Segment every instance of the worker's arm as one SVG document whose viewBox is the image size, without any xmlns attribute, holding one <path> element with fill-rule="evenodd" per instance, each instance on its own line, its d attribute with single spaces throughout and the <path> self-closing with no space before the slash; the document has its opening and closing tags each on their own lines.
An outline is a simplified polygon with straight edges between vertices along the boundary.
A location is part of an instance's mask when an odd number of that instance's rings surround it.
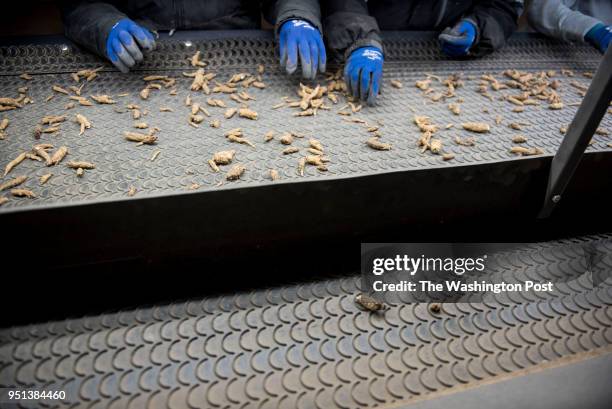
<svg viewBox="0 0 612 409">
<path fill-rule="evenodd" d="M 523 9 L 523 0 L 484 0 L 476 2 L 470 13 L 454 26 L 443 31 L 440 37 L 442 51 L 451 56 L 470 56 L 479 57 L 490 53 L 504 46 L 507 40 L 517 28 L 517 21 Z"/>
<path fill-rule="evenodd" d="M 352 52 L 357 49 L 363 47 L 375 47 L 381 50 L 383 49 L 379 28 L 375 18 L 369 15 L 367 4 L 365 0 L 327 0 L 322 2 L 322 11 L 324 23 L 324 33 L 327 43 L 329 54 L 342 61 L 348 59 Z"/>
<path fill-rule="evenodd" d="M 380 88 L 384 59 L 382 41 L 379 28 L 375 18 L 369 15 L 367 4 L 364 0 L 325 0 L 323 4 L 322 11 L 324 19 L 324 31 L 329 51 L 333 54 L 335 58 L 345 62 L 344 77 L 348 90 L 352 95 L 365 101 L 371 105 L 375 104 Z"/>
<path fill-rule="evenodd" d="M 605 26 L 599 19 L 586 15 L 578 11 L 572 10 L 568 5 L 570 2 L 562 0 L 532 0 L 527 12 L 527 16 L 529 23 L 535 30 L 552 37 L 569 41 L 588 41 L 604 52 L 610 41 L 610 28 Z"/>
<path fill-rule="evenodd" d="M 326 53 L 322 35 L 321 12 L 318 0 L 264 0 L 263 5 L 264 15 L 268 21 L 274 24 L 275 36 L 279 44 L 280 56 L 280 64 L 289 75 L 296 71 L 299 61 L 302 68 L 302 77 L 309 79 L 315 78 L 317 71 L 325 72 L 326 66 Z"/>
<path fill-rule="evenodd" d="M 122 71 L 126 72 L 137 62 L 143 59 L 142 50 L 151 50 L 155 45 L 154 38 L 148 30 L 136 24 L 110 2 L 104 2 L 88 0 L 71 0 L 63 2 L 62 7 L 63 20 L 67 37 L 99 55 L 107 58 Z"/>
</svg>

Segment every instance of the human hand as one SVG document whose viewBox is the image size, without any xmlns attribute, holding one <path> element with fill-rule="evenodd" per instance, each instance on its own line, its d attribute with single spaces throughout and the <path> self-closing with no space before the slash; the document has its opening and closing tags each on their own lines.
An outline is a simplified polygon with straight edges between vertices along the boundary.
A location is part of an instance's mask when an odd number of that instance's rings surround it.
<svg viewBox="0 0 612 409">
<path fill-rule="evenodd" d="M 442 52 L 451 57 L 458 57 L 467 56 L 471 47 L 475 43 L 477 32 L 477 27 L 471 22 L 467 20 L 462 20 L 453 27 L 446 29 L 438 36 Z"/>
<path fill-rule="evenodd" d="M 141 49 L 149 51 L 155 47 L 155 41 L 151 33 L 146 29 L 141 27 L 131 20 L 126 18 L 119 21 L 112 27 L 108 35 L 106 43 L 106 55 L 115 66 L 121 71 L 125 73 L 138 62 L 144 58 Z"/>
<path fill-rule="evenodd" d="M 379 92 L 379 86 L 382 75 L 382 71 L 384 60 L 383 52 L 377 47 L 368 46 L 359 48 L 353 51 L 350 55 L 345 65 L 344 76 L 348 91 L 354 96 L 366 101 L 370 105 L 374 105 Z"/>
<path fill-rule="evenodd" d="M 280 65 L 285 69 L 288 74 L 292 74 L 297 68 L 299 54 L 302 71 L 302 77 L 308 79 L 315 79 L 318 70 L 325 73 L 326 63 L 326 55 L 325 48 L 322 37 L 319 31 L 308 22 L 301 20 L 290 20 L 282 24 L 280 31 Z"/>
</svg>

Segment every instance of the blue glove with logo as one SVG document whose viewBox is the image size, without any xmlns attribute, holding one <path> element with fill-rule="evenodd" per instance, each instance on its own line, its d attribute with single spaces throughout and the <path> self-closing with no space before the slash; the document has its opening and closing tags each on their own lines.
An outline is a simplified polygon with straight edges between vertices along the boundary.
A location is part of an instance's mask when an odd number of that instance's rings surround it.
<svg viewBox="0 0 612 409">
<path fill-rule="evenodd" d="M 471 47 L 475 42 L 477 34 L 477 27 L 471 22 L 467 20 L 462 20 L 453 27 L 445 29 L 438 37 L 442 52 L 451 57 L 460 57 L 467 56 Z"/>
<path fill-rule="evenodd" d="M 612 40 L 612 27 L 599 23 L 588 32 L 585 36 L 585 40 L 587 41 L 597 48 L 603 53 L 605 53 L 609 45 Z"/>
<path fill-rule="evenodd" d="M 322 37 L 319 31 L 308 22 L 301 20 L 290 20 L 282 24 L 280 31 L 280 64 L 289 75 L 296 71 L 298 62 L 298 52 L 300 58 L 303 78 L 312 79 L 316 78 L 317 70 L 325 73 L 326 65 L 326 55 L 325 48 Z"/>
<path fill-rule="evenodd" d="M 382 75 L 382 71 L 384 60 L 382 51 L 378 47 L 369 46 L 359 48 L 353 51 L 350 55 L 345 65 L 344 72 L 344 76 L 347 88 L 352 95 L 365 101 L 370 105 L 374 105 L 379 91 L 379 85 Z"/>
<path fill-rule="evenodd" d="M 108 35 L 106 42 L 106 55 L 115 66 L 121 71 L 125 73 L 138 62 L 143 59 L 141 48 L 150 51 L 155 47 L 155 41 L 153 36 L 148 30 L 141 27 L 129 19 L 125 18 L 115 23 Z"/>
</svg>

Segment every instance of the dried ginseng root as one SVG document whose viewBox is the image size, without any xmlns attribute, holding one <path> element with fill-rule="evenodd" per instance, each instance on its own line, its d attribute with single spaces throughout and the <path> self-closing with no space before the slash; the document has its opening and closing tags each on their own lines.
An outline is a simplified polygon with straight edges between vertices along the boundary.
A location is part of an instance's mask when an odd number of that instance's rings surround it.
<svg viewBox="0 0 612 409">
<path fill-rule="evenodd" d="M 449 110 L 455 115 L 460 115 L 461 111 L 461 108 L 459 104 L 455 103 L 452 103 L 448 105 Z"/>
<path fill-rule="evenodd" d="M 69 91 L 57 85 L 53 85 L 52 88 L 52 90 L 58 93 L 61 93 L 66 95 L 70 95 Z"/>
<path fill-rule="evenodd" d="M 89 82 L 96 78 L 98 76 L 97 72 L 103 69 L 103 67 L 97 67 L 99 68 L 91 69 L 84 69 L 77 72 L 71 74 L 73 79 L 76 81 L 74 82 L 79 82 L 81 78 L 84 78 Z"/>
<path fill-rule="evenodd" d="M 208 160 L 208 163 L 211 168 L 214 172 L 219 172 L 220 170 L 220 169 L 217 165 L 213 159 L 209 159 L 211 160 Z"/>
<path fill-rule="evenodd" d="M 245 118 L 253 120 L 257 120 L 258 116 L 257 112 L 254 111 L 247 108 L 240 108 L 238 112 L 239 116 Z"/>
<path fill-rule="evenodd" d="M 268 131 L 264 136 L 264 142 L 268 142 L 272 140 L 274 137 L 275 132 L 273 131 Z"/>
<path fill-rule="evenodd" d="M 215 164 L 220 165 L 227 165 L 231 163 L 235 155 L 236 151 L 234 150 L 229 150 L 227 151 L 221 151 L 214 153 L 212 160 Z"/>
<path fill-rule="evenodd" d="M 48 181 L 48 180 L 54 175 L 50 173 L 42 175 L 39 179 L 39 184 L 42 185 L 46 184 Z"/>
<path fill-rule="evenodd" d="M 41 121 L 42 124 L 47 125 L 52 125 L 64 122 L 66 119 L 66 115 L 54 116 L 55 115 L 50 115 L 48 116 L 44 116 Z"/>
<path fill-rule="evenodd" d="M 237 110 L 236 108 L 229 108 L 225 111 L 224 116 L 226 119 L 230 119 L 236 114 Z"/>
<path fill-rule="evenodd" d="M 62 146 L 56 150 L 51 156 L 50 165 L 56 165 L 60 163 L 65 157 L 68 153 L 68 149 L 66 146 Z"/>
<path fill-rule="evenodd" d="M 255 146 L 254 144 L 245 138 L 243 138 L 243 134 L 241 128 L 235 128 L 225 133 L 225 137 L 231 142 L 239 143 L 248 145 L 254 148 Z"/>
<path fill-rule="evenodd" d="M 207 87 L 206 83 L 206 79 L 204 71 L 201 67 L 193 74 L 193 78 L 194 78 L 190 87 L 191 91 L 196 91 L 203 90 L 205 86 L 206 87 Z M 187 102 L 186 100 L 186 104 L 189 105 Z"/>
<path fill-rule="evenodd" d="M 46 149 L 46 145 L 35 145 L 32 150 L 36 155 L 44 160 L 47 166 L 51 166 L 52 165 L 52 161 L 51 156 L 47 153 Z"/>
<path fill-rule="evenodd" d="M 403 85 L 399 80 L 391 80 L 390 82 L 391 86 L 395 88 L 400 89 L 404 86 Z"/>
<path fill-rule="evenodd" d="M 77 177 L 82 177 L 84 174 L 84 170 L 88 170 L 95 169 L 95 165 L 92 163 L 84 161 L 71 161 L 67 163 L 67 166 L 72 169 L 76 169 L 76 173 Z"/>
<path fill-rule="evenodd" d="M 420 90 L 425 91 L 428 89 L 429 89 L 431 83 L 431 79 L 427 79 L 425 80 L 419 80 L 415 82 L 415 86 L 420 89 Z"/>
<path fill-rule="evenodd" d="M 23 152 L 20 154 L 14 159 L 7 164 L 5 168 L 4 175 L 5 176 L 15 167 L 20 164 L 23 160 L 25 160 L 27 156 L 27 152 Z"/>
<path fill-rule="evenodd" d="M 80 114 L 76 114 L 75 118 L 75 122 L 79 124 L 80 126 L 80 131 L 79 135 L 81 135 L 84 133 L 85 129 L 89 129 L 91 128 L 91 124 L 87 118 L 84 115 Z"/>
<path fill-rule="evenodd" d="M 328 162 L 329 160 L 319 155 L 309 155 L 305 157 L 306 161 L 307 164 L 315 166 L 323 166 L 325 162 Z"/>
<path fill-rule="evenodd" d="M 194 55 L 189 59 L 192 66 L 197 67 L 205 67 L 207 64 L 200 59 L 201 55 L 201 53 L 198 49 L 198 51 L 196 51 Z"/>
<path fill-rule="evenodd" d="M 298 173 L 300 176 L 304 176 L 304 174 L 306 163 L 306 159 L 307 158 L 303 157 L 298 160 Z"/>
<path fill-rule="evenodd" d="M 8 198 L 4 197 L 0 197 L 0 206 L 8 202 L 9 200 Z"/>
<path fill-rule="evenodd" d="M 239 164 L 238 165 L 234 165 L 228 172 L 225 178 L 229 181 L 237 180 L 238 179 L 242 176 L 246 169 L 247 168 L 243 165 Z"/>
<path fill-rule="evenodd" d="M 423 132 L 429 132 L 434 133 L 438 131 L 438 126 L 431 123 L 430 117 L 424 116 L 415 115 L 413 118 L 414 123 L 415 123 L 422 133 Z"/>
<path fill-rule="evenodd" d="M 309 138 L 309 143 L 310 147 L 320 152 L 323 152 L 324 150 L 322 145 L 321 142 L 313 138 L 311 138 L 310 140 Z"/>
<path fill-rule="evenodd" d="M 285 132 L 280 138 L 280 142 L 285 145 L 289 145 L 292 144 L 294 139 L 292 134 L 288 132 Z"/>
<path fill-rule="evenodd" d="M 9 124 L 9 122 L 8 118 L 5 118 L 0 121 L 0 140 L 6 139 L 5 138 L 6 136 L 5 131 Z"/>
<path fill-rule="evenodd" d="M 280 177 L 278 171 L 274 169 L 270 169 L 269 174 L 271 180 L 274 181 L 278 180 Z"/>
<path fill-rule="evenodd" d="M 385 309 L 385 305 L 381 302 L 377 300 L 372 297 L 362 293 L 356 295 L 355 299 L 355 303 L 360 306 L 364 310 L 374 312 L 380 311 Z"/>
<path fill-rule="evenodd" d="M 292 146 L 286 148 L 281 152 L 285 155 L 291 154 L 299 152 L 299 148 Z"/>
<path fill-rule="evenodd" d="M 215 93 L 222 93 L 231 94 L 236 92 L 236 88 L 228 86 L 229 85 L 223 84 L 219 84 L 214 87 L 213 86 L 212 92 Z"/>
<path fill-rule="evenodd" d="M 549 109 L 554 110 L 559 110 L 563 109 L 564 105 L 562 102 L 556 102 L 549 105 Z"/>
<path fill-rule="evenodd" d="M 125 139 L 132 142 L 136 142 L 140 145 L 145 144 L 153 144 L 158 140 L 157 136 L 150 134 L 143 134 L 135 132 L 127 131 L 124 134 Z"/>
<path fill-rule="evenodd" d="M 71 161 L 67 163 L 67 166 L 72 169 L 80 169 L 78 168 L 90 170 L 95 169 L 95 165 L 93 163 L 85 161 Z"/>
<path fill-rule="evenodd" d="M 442 144 L 441 140 L 432 138 L 430 141 L 429 148 L 431 152 L 435 154 L 439 154 L 441 152 L 442 148 Z"/>
<path fill-rule="evenodd" d="M 541 149 L 535 147 L 533 148 L 527 148 L 519 146 L 515 146 L 510 149 L 511 154 L 512 153 L 517 154 L 524 156 L 539 155 L 544 153 Z"/>
<path fill-rule="evenodd" d="M 208 105 L 212 107 L 216 107 L 227 108 L 227 106 L 223 100 L 219 99 L 212 98 L 208 98 L 206 102 L 207 102 Z"/>
<path fill-rule="evenodd" d="M 392 145 L 387 143 L 383 143 L 379 141 L 379 138 L 374 137 L 370 137 L 366 142 L 367 145 L 372 148 L 376 150 L 390 150 L 392 147 Z"/>
<path fill-rule="evenodd" d="M 0 184 L 0 191 L 17 187 L 23 183 L 27 180 L 27 176 L 19 176 L 17 177 Z"/>
<path fill-rule="evenodd" d="M 490 131 L 490 127 L 489 125 L 485 123 L 473 122 L 467 122 L 462 124 L 463 129 L 473 132 L 478 133 L 486 133 Z"/>
<path fill-rule="evenodd" d="M 442 155 L 442 159 L 445 161 L 448 161 L 454 159 L 455 157 L 456 156 L 452 153 L 445 153 Z"/>
<path fill-rule="evenodd" d="M 507 125 L 511 128 L 515 130 L 522 130 L 524 126 L 530 125 L 527 123 L 518 122 L 514 122 Z"/>
<path fill-rule="evenodd" d="M 9 192 L 14 196 L 16 197 L 35 198 L 36 196 L 31 190 L 25 189 L 13 189 Z"/>
<path fill-rule="evenodd" d="M 314 116 L 316 111 L 311 108 L 309 108 L 301 112 L 297 112 L 292 115 L 296 117 Z"/>
<path fill-rule="evenodd" d="M 461 138 L 457 136 L 456 136 L 454 140 L 457 145 L 470 147 L 475 145 L 475 140 L 473 137 Z"/>
<path fill-rule="evenodd" d="M 87 97 L 77 96 L 70 96 L 70 100 L 71 99 L 78 102 L 80 105 L 85 106 L 93 106 L 93 103 L 86 98 Z"/>
<path fill-rule="evenodd" d="M 512 140 L 513 143 L 523 143 L 527 142 L 527 138 L 525 136 L 521 135 L 517 135 L 513 137 Z"/>
<path fill-rule="evenodd" d="M 108 95 L 91 95 L 90 97 L 95 101 L 100 104 L 115 104 L 116 102 Z"/>
</svg>

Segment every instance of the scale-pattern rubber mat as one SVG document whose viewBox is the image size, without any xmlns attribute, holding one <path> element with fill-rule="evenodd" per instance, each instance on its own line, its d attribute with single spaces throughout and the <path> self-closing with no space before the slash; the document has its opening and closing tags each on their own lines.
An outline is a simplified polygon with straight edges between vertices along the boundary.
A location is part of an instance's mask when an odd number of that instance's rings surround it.
<svg viewBox="0 0 612 409">
<path fill-rule="evenodd" d="M 596 70 L 601 55 L 588 46 L 556 43 L 536 38 L 516 38 L 501 51 L 481 60 L 451 61 L 440 56 L 435 40 L 394 37 L 388 41 L 382 94 L 377 107 L 366 107 L 354 115 L 374 125 L 381 123 L 382 141 L 393 145 L 390 151 L 374 151 L 364 143 L 370 136 L 363 125 L 347 122 L 337 113 L 345 103 L 343 98 L 328 111 L 320 110 L 316 117 L 294 117 L 295 108 L 272 109 L 285 96 L 295 97 L 300 81 L 298 75 L 287 77 L 278 66 L 269 34 L 256 32 L 234 37 L 187 41 L 174 38 L 160 40 L 159 46 L 134 73 L 123 75 L 106 66 L 98 78 L 84 86 L 83 95 L 110 94 L 119 102 L 115 105 L 78 106 L 66 112 L 67 96 L 56 93 L 53 99 L 45 103 L 53 84 L 65 87 L 75 84 L 69 74 L 83 68 L 94 68 L 105 64 L 71 45 L 55 44 L 8 46 L 0 47 L 0 97 L 17 97 L 17 88 L 26 86 L 34 103 L 13 111 L 1 112 L 0 117 L 10 119 L 5 140 L 0 141 L 0 169 L 21 153 L 41 142 L 67 146 L 70 152 L 63 164 L 50 168 L 32 160 L 25 160 L 0 182 L 22 175 L 30 177 L 23 186 L 37 194 L 35 199 L 13 198 L 0 208 L 0 212 L 51 205 L 64 205 L 128 199 L 127 193 L 133 186 L 138 197 L 181 194 L 231 188 L 260 186 L 265 184 L 339 178 L 438 167 L 451 168 L 457 166 L 524 159 L 509 153 L 512 136 L 523 134 L 529 139 L 523 146 L 541 148 L 546 155 L 553 155 L 563 137 L 559 129 L 570 122 L 581 99 L 571 80 L 587 86 L 590 80 L 582 74 Z M 266 67 L 263 79 L 267 87 L 262 90 L 250 88 L 248 92 L 257 99 L 247 104 L 260 115 L 257 121 L 235 117 L 226 121 L 221 108 L 208 108 L 212 115 L 197 130 L 187 124 L 189 109 L 184 103 L 187 94 L 206 107 L 206 94 L 188 91 L 191 80 L 180 73 L 193 70 L 186 59 L 199 49 L 210 70 L 223 82 L 237 72 L 255 73 L 259 63 Z M 510 112 L 516 106 L 497 99 L 516 90 L 497 91 L 493 102 L 476 92 L 481 74 L 490 73 L 502 80 L 501 71 L 511 68 L 533 72 L 555 70 L 562 84 L 559 90 L 566 108 L 558 111 L 548 109 L 547 104 L 528 106 L 523 113 Z M 457 89 L 457 98 L 463 98 L 461 116 L 452 115 L 447 106 L 452 99 L 435 103 L 423 97 L 414 81 L 425 78 L 427 72 L 444 78 L 452 73 L 464 73 L 465 87 Z M 115 112 L 133 102 L 149 112 L 144 121 L 161 129 L 157 146 L 138 146 L 123 139 L 123 131 L 135 131 L 130 112 Z M 442 140 L 444 152 L 455 154 L 455 159 L 444 162 L 439 154 L 422 153 L 417 145 L 419 131 L 411 121 L 415 113 L 429 116 L 444 129 L 436 134 Z M 237 150 L 234 162 L 246 165 L 246 172 L 238 182 L 225 182 L 226 167 L 214 174 L 207 163 L 214 152 L 228 149 Z M 305 154 L 309 136 L 320 140 L 330 161 L 325 173 L 309 165 L 302 178 L 297 171 L 298 159 Z M 153 90 L 148 100 L 142 101 L 137 93 L 144 87 L 143 76 L 154 73 L 178 78 L 176 97 L 169 94 L 169 89 Z M 33 136 L 35 127 L 44 115 L 69 115 L 58 136 L 45 135 L 37 142 Z M 285 147 L 277 138 L 284 132 L 296 132 L 307 136 L 292 143 L 302 151 L 288 156 L 281 153 Z M 492 126 L 491 132 L 483 135 L 473 135 L 457 126 L 466 121 L 484 121 Z M 223 135 L 228 129 L 242 127 L 245 136 L 257 147 L 229 143 Z M 64 164 L 68 160 L 92 161 L 97 167 L 80 178 Z M 609 137 L 596 135 L 588 151 L 609 151 Z M 74 119 L 76 113 L 85 114 L 93 126 L 81 135 Z M 460 146 L 454 143 L 455 136 L 475 136 L 476 146 Z M 264 133 L 276 130 L 276 140 L 264 144 Z M 602 129 L 612 129 L 612 115 L 607 114 L 602 123 Z M 239 105 L 222 94 L 215 94 L 231 108 Z M 272 183 L 269 177 L 270 168 L 279 171 L 280 180 Z M 509 129 L 511 122 L 527 123 L 523 131 Z M 54 174 L 45 185 L 39 186 L 39 177 L 48 173 Z M 404 87 L 398 90 L 389 85 L 392 79 L 402 80 Z M 561 76 L 561 68 L 573 70 L 576 77 Z M 27 71 L 35 78 L 27 82 L 18 76 Z M 221 128 L 208 127 L 208 121 L 221 120 Z M 150 160 L 156 150 L 162 151 L 155 161 Z M 494 123 L 498 114 L 504 118 L 501 124 Z M 174 112 L 160 112 L 161 107 L 169 107 Z M 317 81 L 326 84 L 321 75 Z"/>
<path fill-rule="evenodd" d="M 582 278 L 558 285 L 562 296 L 543 297 L 539 302 L 443 304 L 440 313 L 432 313 L 426 304 L 393 304 L 383 313 L 362 312 L 353 301 L 360 285 L 357 277 L 336 279 L 125 312 L 9 329 L 0 332 L 0 387 L 35 387 L 67 391 L 66 400 L 48 407 L 69 408 L 341 408 L 385 407 L 484 382 L 588 351 L 607 349 L 612 343 L 612 282 L 608 280 L 593 288 Z M 559 276 L 584 269 L 584 247 L 597 248 L 606 255 L 601 261 L 609 273 L 612 266 L 612 235 L 530 245 L 507 253 L 503 270 L 538 280 L 538 271 Z"/>
</svg>

